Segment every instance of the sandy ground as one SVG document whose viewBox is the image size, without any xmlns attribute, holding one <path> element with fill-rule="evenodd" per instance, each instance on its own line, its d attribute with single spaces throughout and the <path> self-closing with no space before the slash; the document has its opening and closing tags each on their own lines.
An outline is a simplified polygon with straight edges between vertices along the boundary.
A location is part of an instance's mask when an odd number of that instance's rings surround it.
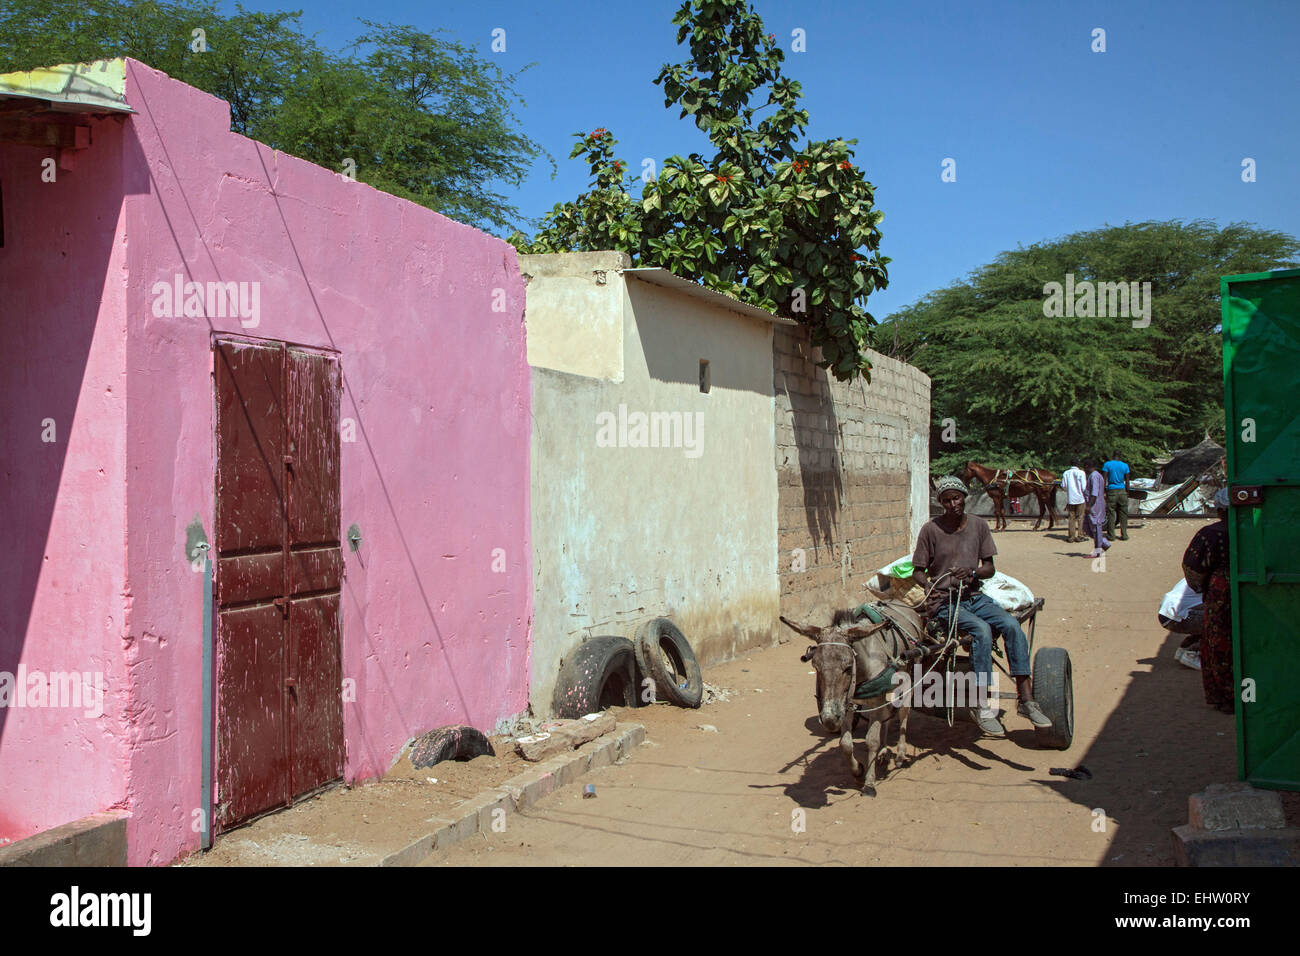
<svg viewBox="0 0 1300 956">
<path fill-rule="evenodd" d="M 428 768 L 415 768 L 405 754 L 382 780 L 351 788 L 336 786 L 280 812 L 268 814 L 243 827 L 219 836 L 210 852 L 189 857 L 181 866 L 303 866 L 372 865 L 437 827 L 429 822 L 445 815 L 457 805 L 532 767 L 514 752 L 510 738 L 493 737 L 495 756 L 485 755 L 466 762 L 445 761 Z"/>
<path fill-rule="evenodd" d="M 833 740 L 824 736 L 814 718 L 813 677 L 799 658 L 807 642 L 801 639 L 707 670 L 705 680 L 733 691 L 731 699 L 692 712 L 661 705 L 619 715 L 646 724 L 648 740 L 626 763 L 591 773 L 582 782 L 596 785 L 596 798 L 584 799 L 581 785 L 568 786 L 523 815 L 509 817 L 506 832 L 477 836 L 430 859 L 427 865 L 713 865 L 720 864 L 987 865 L 1172 865 L 1171 827 L 1187 822 L 1187 797 L 1210 783 L 1235 780 L 1234 719 L 1204 706 L 1199 673 L 1175 664 L 1172 654 L 1180 639 L 1159 627 L 1154 617 L 1161 597 L 1177 579 L 1182 550 L 1204 520 L 1149 521 L 1109 551 L 1104 571 L 1093 571 L 1084 546 L 1067 544 L 1063 532 L 1032 532 L 1024 521 L 997 535 L 998 568 L 1020 579 L 1047 602 L 1038 622 L 1036 647 L 1063 646 L 1073 663 L 1076 734 L 1069 752 L 1038 750 L 1027 720 L 1006 714 L 1007 739 L 977 739 L 975 728 L 914 714 L 908 731 L 915 759 L 885 776 L 873 800 L 857 793 Z M 1090 781 L 1050 776 L 1049 768 L 1083 764 L 1093 773 Z"/>
</svg>

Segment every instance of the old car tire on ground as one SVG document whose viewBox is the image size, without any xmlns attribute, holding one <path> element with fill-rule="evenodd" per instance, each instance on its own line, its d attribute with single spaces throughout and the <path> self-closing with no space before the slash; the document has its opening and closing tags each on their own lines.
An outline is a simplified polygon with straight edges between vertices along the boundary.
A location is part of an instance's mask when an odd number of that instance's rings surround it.
<svg viewBox="0 0 1300 956">
<path fill-rule="evenodd" d="M 444 760 L 452 759 L 464 762 L 483 755 L 496 755 L 488 738 L 478 730 L 468 725 L 451 725 L 430 731 L 414 740 L 410 754 L 410 762 L 417 768 L 426 768 Z"/>
<path fill-rule="evenodd" d="M 563 718 L 576 718 L 614 706 L 633 707 L 635 699 L 635 657 L 632 642 L 621 636 L 606 635 L 593 637 L 578 645 L 562 662 L 553 700 L 556 716 Z"/>
<path fill-rule="evenodd" d="M 1067 750 L 1072 742 L 1074 726 L 1072 680 L 1072 668 L 1068 653 L 1064 648 L 1048 647 L 1038 650 L 1033 659 L 1033 694 L 1041 710 L 1053 723 L 1050 728 L 1036 728 L 1035 733 L 1040 747 Z"/>
<path fill-rule="evenodd" d="M 703 695 L 702 674 L 690 644 L 672 621 L 661 617 L 643 624 L 636 633 L 635 649 L 636 661 L 641 671 L 654 682 L 655 695 L 679 706 L 690 708 L 700 708 Z"/>
</svg>

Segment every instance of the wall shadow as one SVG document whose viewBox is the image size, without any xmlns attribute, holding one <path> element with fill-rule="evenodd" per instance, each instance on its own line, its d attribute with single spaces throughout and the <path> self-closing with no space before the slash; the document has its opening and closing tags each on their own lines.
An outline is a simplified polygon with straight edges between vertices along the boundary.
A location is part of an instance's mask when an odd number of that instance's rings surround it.
<svg viewBox="0 0 1300 956">
<path fill-rule="evenodd" d="M 774 351 L 776 394 L 786 396 L 789 402 L 806 524 L 816 550 L 825 547 L 834 552 L 835 531 L 841 510 L 844 492 L 843 467 L 838 440 L 840 427 L 831 389 L 830 372 L 817 367 L 811 359 L 813 352 L 806 329 L 800 327 L 781 327 L 774 331 L 780 343 Z M 787 370 L 781 368 L 780 357 L 788 352 L 789 363 L 794 367 Z"/>
<path fill-rule="evenodd" d="M 72 170 L 57 170 L 55 182 L 42 181 L 43 161 L 54 156 L 56 150 L 0 143 L 0 187 L 3 191 L 4 241 L 0 256 L 0 353 L 6 357 L 9 371 L 0 378 L 0 440 L 6 450 L 0 470 L 0 512 L 17 532 L 0 555 L 0 671 L 14 674 L 25 646 L 78 410 L 102 303 L 108 294 L 108 268 L 124 194 L 140 187 L 122 176 L 122 120 L 90 118 L 93 147 L 76 152 Z M 93 412 L 77 433 L 103 441 Z M 3 741 L 9 707 L 0 707 L 0 737 Z M 52 420 L 54 441 L 46 441 L 47 420 Z M 112 466 L 112 462 L 89 458 L 82 463 Z M 125 287 L 119 290 L 125 309 Z M 124 337 L 117 345 L 125 352 Z"/>
</svg>

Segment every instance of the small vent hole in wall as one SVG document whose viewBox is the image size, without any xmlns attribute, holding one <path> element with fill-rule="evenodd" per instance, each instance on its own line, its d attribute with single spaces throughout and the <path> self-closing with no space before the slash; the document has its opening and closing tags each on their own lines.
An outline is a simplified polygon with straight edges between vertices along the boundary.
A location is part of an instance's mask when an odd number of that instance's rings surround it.
<svg viewBox="0 0 1300 956">
<path fill-rule="evenodd" d="M 710 364 L 708 360 L 701 359 L 699 365 L 699 388 L 702 393 L 708 393 L 711 387 L 710 376 Z"/>
</svg>

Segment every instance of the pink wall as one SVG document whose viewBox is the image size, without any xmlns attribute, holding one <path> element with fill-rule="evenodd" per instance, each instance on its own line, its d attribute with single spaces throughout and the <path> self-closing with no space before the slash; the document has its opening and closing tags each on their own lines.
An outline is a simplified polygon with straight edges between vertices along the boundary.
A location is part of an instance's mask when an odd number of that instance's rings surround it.
<svg viewBox="0 0 1300 956">
<path fill-rule="evenodd" d="M 107 164 L 86 168 L 94 189 L 125 181 L 125 254 L 78 281 L 120 281 L 125 258 L 125 355 L 121 345 L 122 293 L 116 313 L 116 382 L 126 379 L 125 435 L 107 426 L 99 440 L 118 453 L 93 509 L 84 502 L 84 483 L 59 494 L 59 508 L 105 514 L 94 534 L 107 540 L 101 574 L 117 569 L 116 582 L 85 598 L 87 620 L 113 616 L 100 604 L 126 593 L 125 668 L 130 743 L 118 746 L 117 761 L 130 761 L 125 783 L 113 772 L 91 797 L 80 775 L 58 782 L 79 796 L 76 816 L 112 805 L 126 805 L 130 863 L 164 863 L 199 846 L 194 811 L 200 807 L 202 582 L 185 555 L 186 527 L 197 518 L 211 540 L 214 520 L 214 400 L 210 361 L 214 330 L 338 350 L 343 371 L 342 418 L 355 421 L 356 441 L 342 444 L 342 525 L 359 524 L 363 537 L 359 555 L 344 546 L 342 676 L 355 682 L 356 700 L 344 704 L 347 781 L 384 773 L 407 739 L 430 728 L 462 721 L 486 730 L 526 708 L 531 606 L 529 487 L 530 394 L 523 325 L 524 290 L 512 248 L 500 240 L 229 132 L 228 104 L 128 60 L 126 100 L 139 113 L 126 122 L 118 174 Z M 260 322 L 249 328 L 238 318 L 155 317 L 153 285 L 179 274 L 189 281 L 260 282 Z M 60 608 L 35 642 L 36 647 L 83 638 Z M 63 219 L 83 225 L 94 206 L 83 197 L 62 210 Z M 52 237 L 26 266 L 49 278 Z M 24 437 L 40 402 L 17 398 Z M 59 546 L 68 559 L 84 539 L 76 526 Z M 123 511 L 129 531 L 123 587 L 121 549 Z M 80 402 L 103 391 L 98 382 L 82 388 Z M 491 570 L 497 548 L 504 550 L 505 572 Z M 31 532 L 46 533 L 36 515 Z"/>
<path fill-rule="evenodd" d="M 125 797 L 127 685 L 120 650 L 125 639 L 126 316 L 124 225 L 120 217 L 123 191 L 122 122 L 91 119 L 93 147 L 78 153 L 75 170 L 55 170 L 55 182 L 41 180 L 52 150 L 0 143 L 0 187 L 3 191 L 5 245 L 0 250 L 0 354 L 6 358 L 0 381 L 0 509 L 6 538 L 0 553 L 0 676 L 80 672 L 103 689 L 102 716 L 94 702 L 55 700 L 46 693 L 46 706 L 17 707 L 6 689 L 0 692 L 0 840 L 16 840 L 97 811 L 122 806 Z M 52 436 L 43 422 L 53 419 Z"/>
<path fill-rule="evenodd" d="M 150 176 L 149 190 L 128 197 L 128 502 L 132 704 L 137 716 L 129 787 L 131 863 L 164 862 L 198 842 L 189 824 L 199 803 L 201 580 L 184 559 L 185 528 L 197 514 L 210 538 L 213 527 L 213 389 L 209 367 L 211 330 L 338 349 L 345 379 L 341 416 L 356 422 L 356 442 L 342 444 L 342 531 L 358 522 L 364 539 L 358 556 L 345 547 L 343 598 L 343 676 L 356 682 L 356 701 L 344 705 L 348 781 L 384 773 L 408 738 L 438 725 L 463 722 L 485 729 L 526 708 L 531 590 L 529 467 L 530 394 L 523 325 L 524 290 L 512 248 L 500 240 L 229 132 L 227 104 L 128 60 L 127 100 L 139 114 L 130 125 L 126 154 Z M 152 285 L 179 272 L 196 281 L 261 282 L 259 325 L 245 328 L 239 318 L 154 318 Z M 506 572 L 492 572 L 493 548 L 505 549 Z M 492 312 L 493 289 L 504 289 L 505 311 Z"/>
</svg>

